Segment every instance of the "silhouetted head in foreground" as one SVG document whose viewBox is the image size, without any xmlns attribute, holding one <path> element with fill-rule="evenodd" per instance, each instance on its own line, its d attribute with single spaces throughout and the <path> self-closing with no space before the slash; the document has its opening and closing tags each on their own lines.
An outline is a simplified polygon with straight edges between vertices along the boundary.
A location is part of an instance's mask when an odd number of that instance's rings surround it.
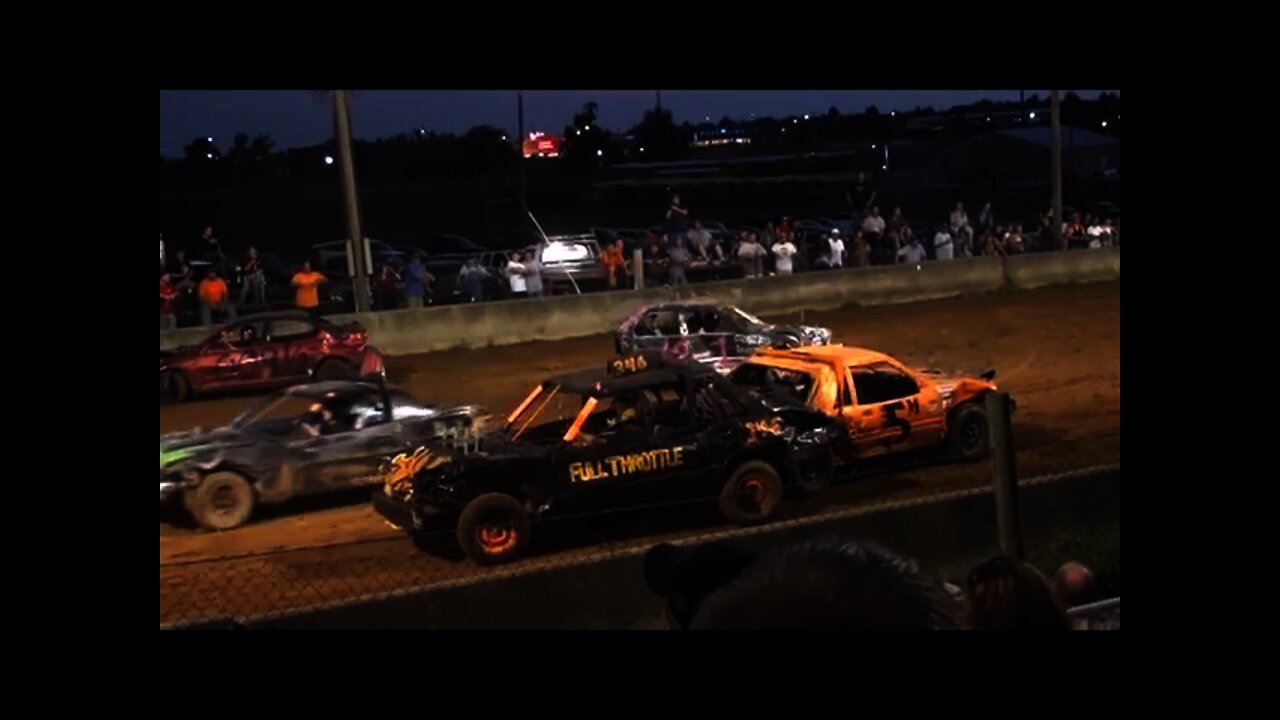
<svg viewBox="0 0 1280 720">
<path fill-rule="evenodd" d="M 756 553 L 721 543 L 712 543 L 685 548 L 667 544 L 656 545 L 647 552 L 644 559 L 645 580 L 650 591 L 664 599 L 667 620 L 673 629 L 688 629 L 702 602 L 711 594 L 731 581 L 756 560 Z"/>
<path fill-rule="evenodd" d="M 1054 594 L 1062 605 L 1069 608 L 1094 602 L 1098 600 L 1094 576 L 1088 568 L 1078 562 L 1067 562 L 1059 569 L 1053 578 L 1052 585 Z"/>
<path fill-rule="evenodd" d="M 915 562 L 874 544 L 830 538 L 803 542 L 768 551 L 731 581 L 705 599 L 690 625 L 691 629 L 728 630 L 899 630 L 962 629 L 964 625 L 963 607 L 944 588 L 939 581 L 923 573 Z"/>
<path fill-rule="evenodd" d="M 999 555 L 973 570 L 969 579 L 969 599 L 975 628 L 985 630 L 1069 630 L 1070 626 L 1065 611 L 1054 596 L 1049 584 L 1041 573 L 1031 566 Z"/>
</svg>

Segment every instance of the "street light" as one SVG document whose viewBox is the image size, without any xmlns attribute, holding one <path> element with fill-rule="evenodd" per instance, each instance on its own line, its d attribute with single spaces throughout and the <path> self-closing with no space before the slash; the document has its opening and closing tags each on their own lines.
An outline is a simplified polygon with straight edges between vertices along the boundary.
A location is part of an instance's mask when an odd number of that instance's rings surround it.
<svg viewBox="0 0 1280 720">
<path fill-rule="evenodd" d="M 324 161 L 325 165 L 332 165 L 334 162 L 334 158 L 331 156 L 325 156 Z"/>
</svg>

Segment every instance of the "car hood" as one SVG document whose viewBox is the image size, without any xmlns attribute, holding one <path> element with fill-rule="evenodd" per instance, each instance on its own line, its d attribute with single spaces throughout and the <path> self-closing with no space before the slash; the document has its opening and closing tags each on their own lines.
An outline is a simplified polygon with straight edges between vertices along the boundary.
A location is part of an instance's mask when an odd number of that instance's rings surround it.
<svg viewBox="0 0 1280 720">
<path fill-rule="evenodd" d="M 223 427 L 210 430 L 198 429 L 161 435 L 160 440 L 160 469 L 170 469 L 189 462 L 201 462 L 231 446 L 245 444 L 252 442 L 245 434 L 229 427 Z"/>
</svg>

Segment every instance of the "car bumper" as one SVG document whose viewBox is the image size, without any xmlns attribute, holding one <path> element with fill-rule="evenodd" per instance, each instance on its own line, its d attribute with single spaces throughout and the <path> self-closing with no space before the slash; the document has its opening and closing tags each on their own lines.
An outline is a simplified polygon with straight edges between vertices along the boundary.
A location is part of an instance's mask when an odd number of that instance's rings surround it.
<svg viewBox="0 0 1280 720">
<path fill-rule="evenodd" d="M 430 506 L 419 506 L 396 499 L 385 494 L 384 490 L 380 489 L 374 492 L 371 499 L 375 512 L 390 524 L 397 528 L 413 534 L 452 529 L 448 516 L 440 509 Z"/>
</svg>

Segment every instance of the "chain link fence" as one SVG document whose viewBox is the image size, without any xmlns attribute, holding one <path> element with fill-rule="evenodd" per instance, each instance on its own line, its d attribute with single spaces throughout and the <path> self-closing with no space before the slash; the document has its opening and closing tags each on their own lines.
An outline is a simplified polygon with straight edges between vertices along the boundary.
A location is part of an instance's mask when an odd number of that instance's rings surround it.
<svg viewBox="0 0 1280 720">
<path fill-rule="evenodd" d="M 656 543 L 691 544 L 726 541 L 768 544 L 850 529 L 908 552 L 925 537 L 942 545 L 971 543 L 970 556 L 994 552 L 995 530 L 989 462 L 949 464 L 929 456 L 882 463 L 811 497 L 785 502 L 776 520 L 756 527 L 728 527 L 715 510 L 717 497 L 697 497 L 656 505 L 564 517 L 535 526 L 529 556 L 509 565 L 483 568 L 463 559 L 453 532 L 435 532 L 414 539 L 388 526 L 385 535 L 363 540 L 160 564 L 160 622 L 162 628 L 259 626 L 318 627 L 484 627 L 515 620 L 514 615 L 538 615 L 536 626 L 564 626 L 570 613 L 597 614 L 585 624 L 597 627 L 648 627 L 661 622 L 654 599 L 645 598 L 639 576 L 642 555 Z M 1077 479 L 1119 475 L 1117 433 L 1115 463 L 1068 470 L 1082 442 L 1042 443 L 1021 471 L 1042 473 L 1018 484 L 1026 505 L 1039 486 L 1066 485 Z M 1046 511 L 1028 514 L 1030 533 L 1051 523 L 1058 502 L 1037 501 Z M 916 554 L 947 555 L 953 547 L 921 548 Z M 369 523 L 386 523 L 371 512 Z"/>
</svg>

